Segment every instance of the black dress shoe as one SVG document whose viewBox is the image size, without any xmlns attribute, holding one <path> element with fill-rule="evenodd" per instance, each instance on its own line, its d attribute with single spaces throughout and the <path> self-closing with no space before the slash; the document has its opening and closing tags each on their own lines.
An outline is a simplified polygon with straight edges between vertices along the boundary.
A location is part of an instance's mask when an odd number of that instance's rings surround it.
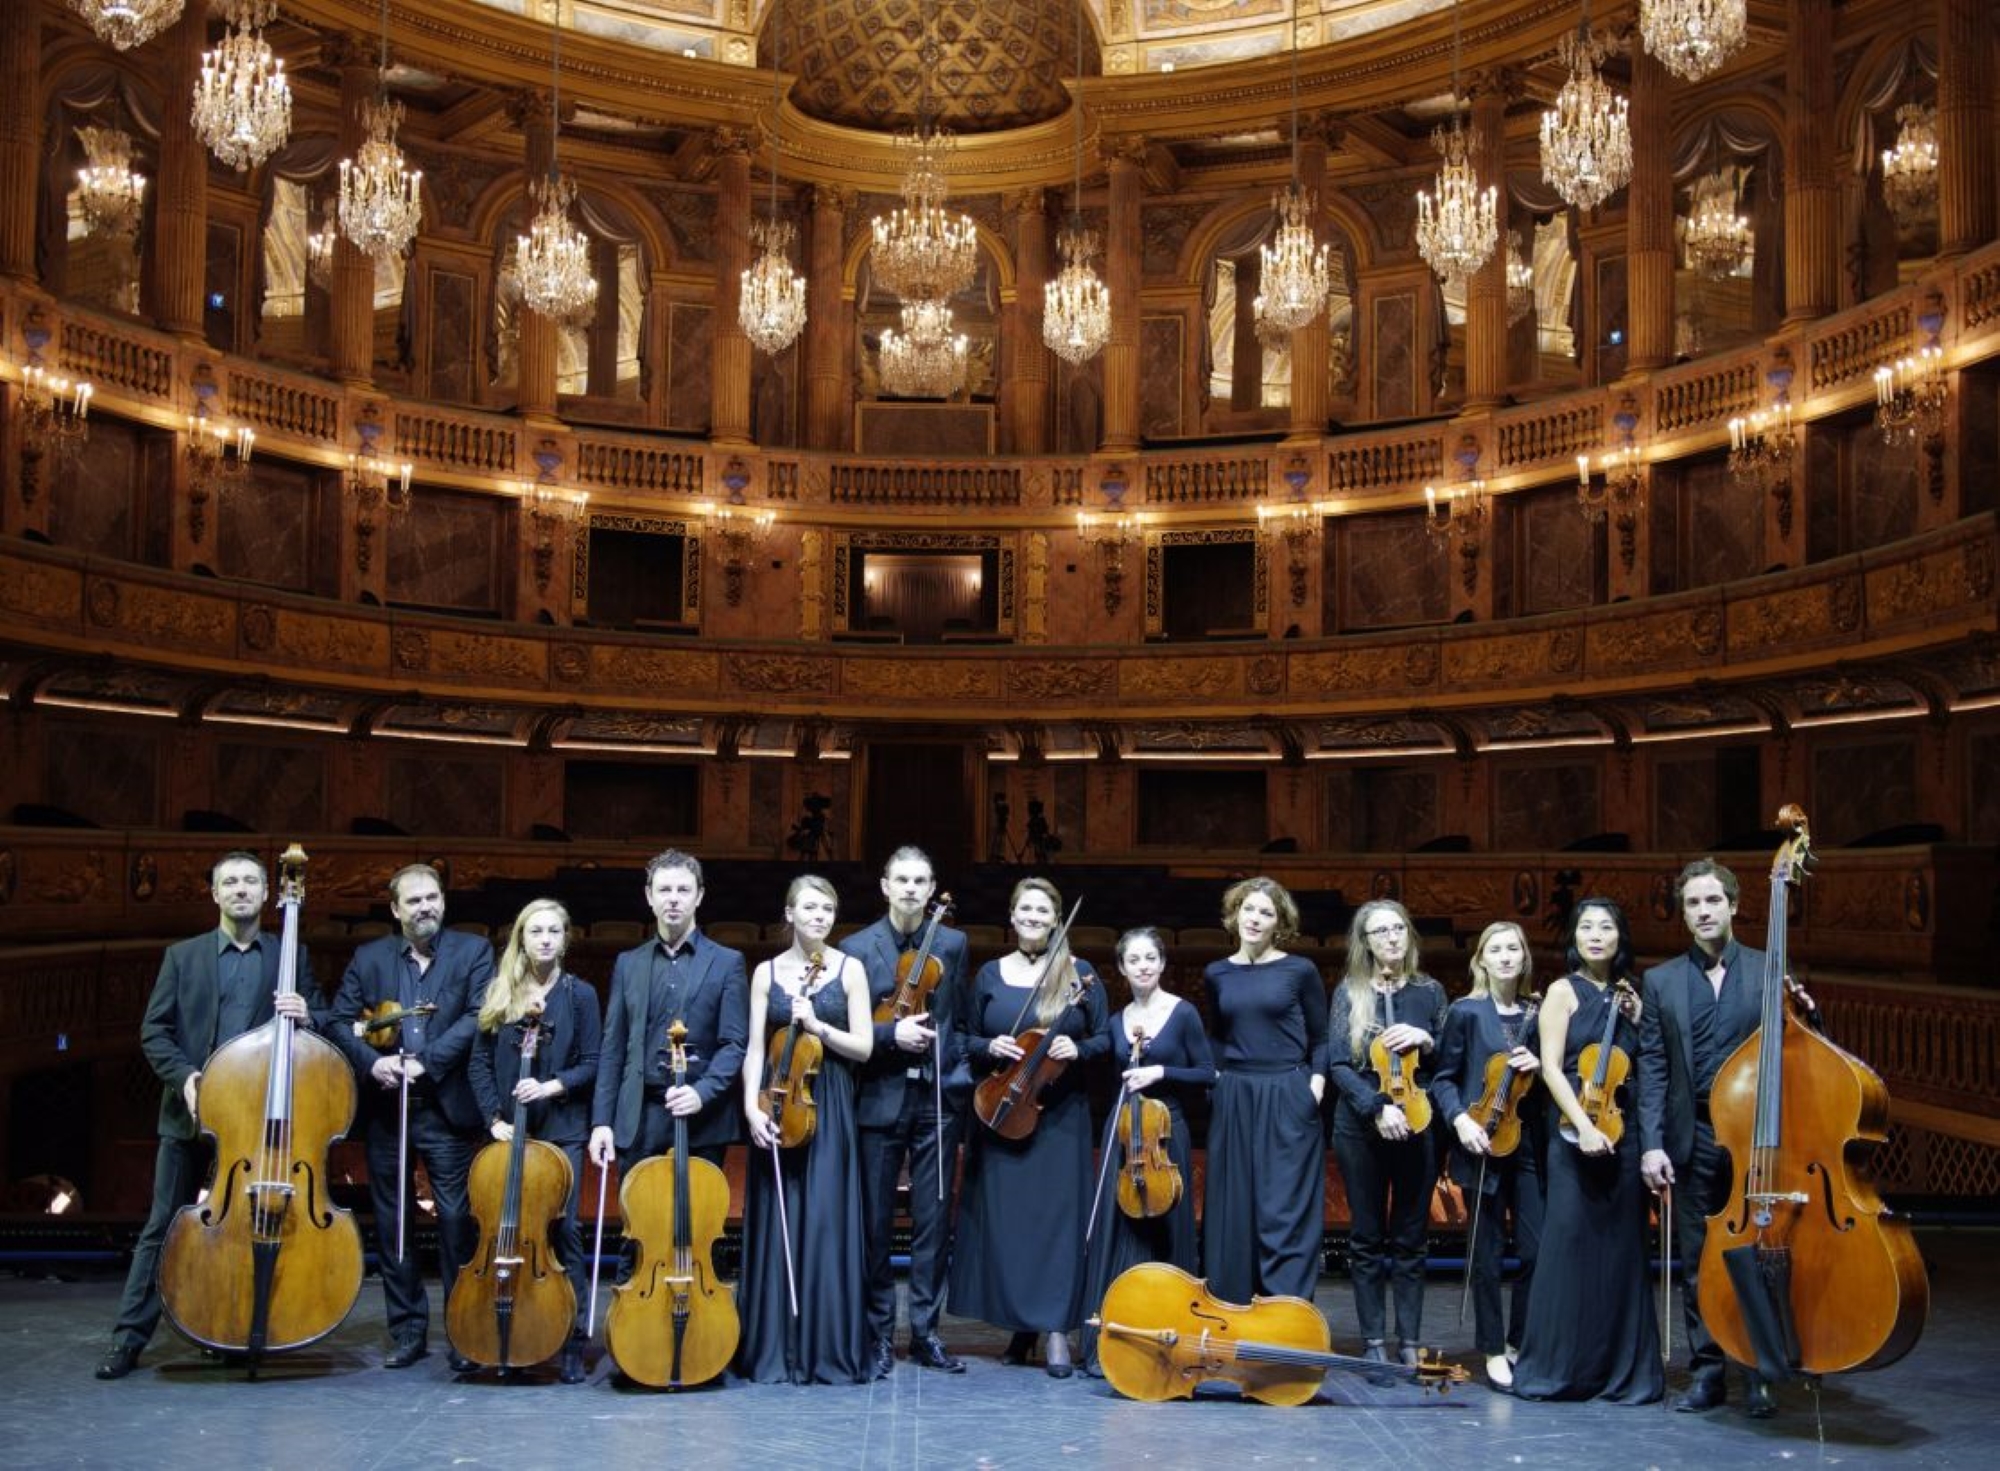
<svg viewBox="0 0 2000 1471">
<path fill-rule="evenodd" d="M 1726 1399 L 1726 1386 L 1721 1374 L 1699 1376 L 1693 1380 L 1688 1389 L 1674 1404 L 1675 1411 L 1689 1413 L 1698 1413 L 1707 1411 L 1723 1404 Z"/>
<path fill-rule="evenodd" d="M 454 1349 L 448 1354 L 448 1367 L 453 1374 L 461 1375 L 475 1372 L 482 1366 Z"/>
<path fill-rule="evenodd" d="M 124 1378 L 136 1368 L 141 1352 L 141 1346 L 120 1341 L 112 1346 L 94 1370 L 96 1379 L 110 1381 Z"/>
<path fill-rule="evenodd" d="M 1001 1355 L 1001 1363 L 1011 1366 L 1024 1366 L 1030 1363 L 1037 1335 L 1031 1332 L 1015 1332 L 1010 1338 L 1008 1345 Z"/>
<path fill-rule="evenodd" d="M 412 1366 L 427 1355 L 427 1345 L 424 1337 L 412 1335 L 398 1339 L 383 1359 L 383 1367 L 389 1369 L 402 1369 Z"/>
<path fill-rule="evenodd" d="M 952 1354 L 937 1334 L 933 1333 L 913 1338 L 909 1346 L 909 1359 L 923 1368 L 954 1374 L 965 1373 L 965 1364 Z"/>
<path fill-rule="evenodd" d="M 575 1384 L 584 1382 L 586 1375 L 584 1363 L 585 1340 L 579 1335 L 573 1335 L 565 1344 L 560 1357 L 558 1376 L 560 1383 Z"/>
<path fill-rule="evenodd" d="M 1777 1405 L 1774 1389 L 1768 1381 L 1754 1375 L 1749 1377 L 1746 1387 L 1746 1411 L 1751 1418 L 1766 1419 L 1775 1414 Z"/>
<path fill-rule="evenodd" d="M 895 1354 L 892 1340 L 886 1337 L 876 1339 L 871 1352 L 869 1379 L 876 1381 L 887 1379 L 892 1375 L 895 1365 Z"/>
</svg>

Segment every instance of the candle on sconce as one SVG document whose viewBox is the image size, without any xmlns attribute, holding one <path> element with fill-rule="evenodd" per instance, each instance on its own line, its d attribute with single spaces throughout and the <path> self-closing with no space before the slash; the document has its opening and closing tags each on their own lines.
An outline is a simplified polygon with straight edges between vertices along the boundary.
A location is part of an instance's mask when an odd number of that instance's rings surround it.
<svg viewBox="0 0 2000 1471">
<path fill-rule="evenodd" d="M 1580 485 L 1587 489 L 1590 481 L 1589 458 L 1586 454 L 1579 454 L 1576 458 Z"/>
<path fill-rule="evenodd" d="M 401 490 L 406 496 L 411 487 L 413 471 L 413 465 L 409 462 L 403 462 L 400 467 L 399 481 Z"/>
<path fill-rule="evenodd" d="M 74 402 L 76 415 L 80 420 L 87 419 L 90 402 L 94 394 L 94 387 L 86 382 L 81 382 L 76 385 Z"/>
</svg>

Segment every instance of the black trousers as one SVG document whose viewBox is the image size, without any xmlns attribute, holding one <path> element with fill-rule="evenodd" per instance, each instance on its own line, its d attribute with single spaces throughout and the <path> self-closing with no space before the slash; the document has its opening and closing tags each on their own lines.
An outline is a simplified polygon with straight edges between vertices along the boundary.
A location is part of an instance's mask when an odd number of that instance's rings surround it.
<svg viewBox="0 0 2000 1471">
<path fill-rule="evenodd" d="M 1351 1218 L 1349 1248 L 1359 1326 L 1364 1340 L 1385 1339 L 1387 1297 L 1393 1283 L 1396 1334 L 1406 1344 L 1420 1343 L 1430 1197 L 1437 1177 L 1435 1150 L 1431 1130 L 1414 1139 L 1391 1142 L 1376 1135 L 1371 1121 L 1366 1136 L 1336 1129 L 1332 1144 L 1346 1186 Z"/>
<path fill-rule="evenodd" d="M 1692 1148 L 1685 1167 L 1677 1171 L 1674 1192 L 1674 1236 L 1681 1269 L 1683 1318 L 1690 1351 L 1690 1371 L 1698 1378 L 1722 1374 L 1726 1359 L 1701 1318 L 1699 1304 L 1699 1275 L 1708 1217 L 1724 1208 L 1734 1179 L 1726 1154 L 1718 1147 L 1711 1124 L 1696 1120 Z"/>
<path fill-rule="evenodd" d="M 468 1207 L 467 1180 L 472 1158 L 491 1136 L 459 1131 L 434 1103 L 413 1089 L 409 1117 L 409 1161 L 422 1160 L 432 1189 L 438 1220 L 439 1265 L 443 1296 L 447 1302 L 458 1271 L 478 1247 L 478 1226 Z M 398 1183 L 398 1127 L 394 1112 L 373 1121 L 366 1148 L 380 1272 L 391 1340 L 427 1336 L 429 1308 L 420 1265 L 413 1257 L 397 1255 Z M 415 1197 L 406 1180 L 406 1226 L 416 1209 Z"/>
<path fill-rule="evenodd" d="M 931 1093 L 913 1080 L 903 1090 L 903 1106 L 896 1122 L 887 1128 L 864 1127 L 858 1130 L 863 1200 L 868 1335 L 871 1342 L 893 1338 L 896 1322 L 896 1288 L 891 1256 L 896 1191 L 906 1160 L 909 1172 L 911 1224 L 908 1314 L 910 1336 L 914 1339 L 935 1333 L 944 1301 L 951 1242 L 951 1211 L 960 1120 L 947 1106 L 940 1136 Z M 941 1159 L 944 1189 L 942 1199 L 937 1188 Z"/>
<path fill-rule="evenodd" d="M 1518 1347 L 1522 1342 L 1530 1291 L 1541 1239 L 1545 1201 L 1542 1178 L 1520 1158 L 1489 1159 L 1486 1166 L 1487 1192 L 1479 1206 L 1478 1230 L 1472 1244 L 1471 1273 L 1477 1351 L 1486 1358 L 1498 1355 L 1510 1344 Z M 1519 1267 L 1506 1313 L 1501 1305 L 1504 1249 L 1510 1232 Z M 1473 1187 L 1467 1186 L 1468 1211 Z M 1476 1181 L 1478 1166 L 1472 1165 Z"/>
<path fill-rule="evenodd" d="M 157 1280 L 158 1261 L 165 1237 L 178 1210 L 194 1202 L 211 1169 L 212 1150 L 205 1139 L 185 1140 L 163 1137 L 158 1142 L 150 1212 L 135 1246 L 119 1308 L 113 1337 L 135 1348 L 144 1346 L 155 1332 L 163 1311 Z"/>
</svg>

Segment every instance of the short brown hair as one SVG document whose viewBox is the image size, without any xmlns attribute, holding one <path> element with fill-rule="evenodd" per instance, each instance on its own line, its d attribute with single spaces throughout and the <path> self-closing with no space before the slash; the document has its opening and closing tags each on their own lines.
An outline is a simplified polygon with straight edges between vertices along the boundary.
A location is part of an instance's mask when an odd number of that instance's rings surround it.
<svg viewBox="0 0 2000 1471">
<path fill-rule="evenodd" d="M 1740 899 L 1740 883 L 1732 870 L 1709 856 L 1690 861 L 1682 870 L 1675 881 L 1674 896 L 1676 908 L 1683 906 L 1686 886 L 1695 879 L 1712 876 L 1720 882 L 1731 905 L 1736 905 Z"/>
<path fill-rule="evenodd" d="M 1257 876 L 1238 881 L 1225 892 L 1222 902 L 1222 926 L 1233 937 L 1238 936 L 1237 914 L 1245 900 L 1253 893 L 1259 893 L 1269 899 L 1277 913 L 1278 925 L 1273 938 L 1274 945 L 1282 946 L 1298 936 L 1301 920 L 1297 904 L 1284 886 L 1269 877 Z"/>
<path fill-rule="evenodd" d="M 399 884 L 407 877 L 415 876 L 427 878 L 438 886 L 441 892 L 444 886 L 442 877 L 437 869 L 426 863 L 414 863 L 405 866 L 395 872 L 388 881 L 387 888 L 393 901 L 400 902 Z"/>
</svg>

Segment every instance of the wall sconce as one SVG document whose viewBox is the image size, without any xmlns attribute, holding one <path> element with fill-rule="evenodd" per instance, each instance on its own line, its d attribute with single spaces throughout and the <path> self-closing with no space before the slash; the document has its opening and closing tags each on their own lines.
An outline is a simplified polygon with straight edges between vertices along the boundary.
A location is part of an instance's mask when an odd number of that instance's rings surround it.
<svg viewBox="0 0 2000 1471">
<path fill-rule="evenodd" d="M 1577 496 L 1579 507 L 1587 523 L 1603 522 L 1608 513 L 1618 536 L 1621 561 L 1629 572 L 1636 557 L 1636 526 L 1643 504 L 1643 480 L 1639 450 L 1636 443 L 1637 414 L 1635 402 L 1628 393 L 1611 419 L 1619 442 L 1599 457 L 1600 480 L 1593 481 L 1587 455 L 1576 456 L 1579 478 Z"/>
<path fill-rule="evenodd" d="M 1769 492 L 1776 501 L 1780 535 L 1789 538 L 1792 525 L 1792 460 L 1797 443 L 1789 394 L 1794 374 L 1788 352 L 1780 349 L 1773 367 L 1764 375 L 1774 394 L 1770 408 L 1728 421 L 1731 444 L 1727 469 L 1733 479 Z"/>
<path fill-rule="evenodd" d="M 1454 457 L 1460 468 L 1461 482 L 1441 494 L 1435 486 L 1426 485 L 1425 529 L 1434 547 L 1443 549 L 1456 542 L 1461 562 L 1461 581 L 1468 596 L 1477 586 L 1478 563 L 1490 514 L 1484 479 L 1476 474 L 1480 446 L 1471 435 L 1464 435 Z"/>
<path fill-rule="evenodd" d="M 372 562 L 372 539 L 376 527 L 375 512 L 380 509 L 399 514 L 410 505 L 413 468 L 411 462 L 392 462 L 380 449 L 385 426 L 381 418 L 379 406 L 372 403 L 354 427 L 361 449 L 350 454 L 344 481 L 346 492 L 356 505 L 356 567 L 363 575 L 369 572 Z"/>
<path fill-rule="evenodd" d="M 1926 455 L 1930 491 L 1934 499 L 1943 499 L 1942 457 L 1944 446 L 1944 429 L 1951 387 L 1945 374 L 1939 341 L 1944 319 L 1943 302 L 1936 292 L 1931 292 L 1916 322 L 1923 341 L 1914 354 L 1878 368 L 1874 376 L 1877 395 L 1877 427 L 1885 445 L 1894 450 L 1920 449 Z"/>
<path fill-rule="evenodd" d="M 539 471 L 535 482 L 520 485 L 518 489 L 525 512 L 530 553 L 537 590 L 545 594 L 552 579 L 558 532 L 582 522 L 587 512 L 589 493 L 567 491 L 557 482 L 563 456 L 552 440 L 544 440 L 532 457 Z"/>
<path fill-rule="evenodd" d="M 742 602 L 747 572 L 769 537 L 776 518 L 773 509 L 754 510 L 747 505 L 744 493 L 750 482 L 749 470 L 740 459 L 732 459 L 725 468 L 721 481 L 730 494 L 724 503 L 708 503 L 704 508 L 707 531 L 714 538 L 725 572 L 724 601 L 733 608 Z"/>
<path fill-rule="evenodd" d="M 1115 509 L 1109 513 L 1095 514 L 1081 510 L 1076 513 L 1077 533 L 1081 544 L 1095 551 L 1103 593 L 1104 608 L 1107 615 L 1115 614 L 1122 602 L 1122 590 L 1125 573 L 1124 559 L 1125 547 L 1137 533 L 1138 519 L 1134 514 Z"/>
<path fill-rule="evenodd" d="M 190 539 L 199 545 L 205 537 L 207 507 L 211 498 L 240 485 L 247 478 L 256 435 L 248 426 L 229 427 L 215 412 L 214 403 L 219 389 L 209 365 L 203 363 L 194 374 L 195 409 L 187 415 L 184 461 L 186 465 Z"/>
<path fill-rule="evenodd" d="M 27 356 L 20 370 L 20 392 L 16 419 L 22 460 L 19 490 L 23 506 L 31 506 L 38 499 L 44 465 L 52 475 L 62 475 L 75 465 L 89 436 L 87 413 L 95 389 L 89 384 L 48 373 L 43 354 L 53 336 L 39 308 L 34 309 L 22 329 Z"/>
<path fill-rule="evenodd" d="M 1282 545 L 1285 555 L 1292 608 L 1302 608 L 1306 601 L 1309 567 L 1308 548 L 1321 529 L 1317 506 L 1305 498 L 1305 491 L 1310 482 L 1310 472 L 1296 456 L 1283 475 L 1292 492 L 1292 501 L 1281 507 L 1258 505 L 1257 513 L 1259 527 L 1274 555 Z"/>
</svg>

